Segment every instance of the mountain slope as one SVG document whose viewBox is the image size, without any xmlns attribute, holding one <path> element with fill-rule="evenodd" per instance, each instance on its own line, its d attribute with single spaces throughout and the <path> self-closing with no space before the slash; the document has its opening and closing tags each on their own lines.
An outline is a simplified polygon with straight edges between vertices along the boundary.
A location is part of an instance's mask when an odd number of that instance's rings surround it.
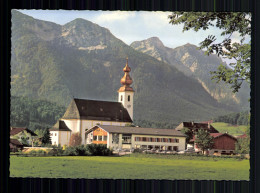
<svg viewBox="0 0 260 193">
<path fill-rule="evenodd" d="M 133 42 L 131 46 L 135 49 L 151 56 L 152 56 L 160 61 L 163 61 L 175 67 L 186 75 L 195 79 L 199 81 L 205 90 L 213 97 L 220 102 L 224 104 L 237 107 L 237 110 L 242 109 L 249 109 L 248 99 L 250 96 L 250 90 L 248 85 L 244 84 L 238 93 L 234 94 L 228 86 L 222 82 L 217 84 L 211 80 L 211 76 L 210 71 L 216 71 L 219 64 L 223 63 L 221 59 L 215 55 L 211 55 L 209 56 L 205 55 L 203 51 L 199 50 L 195 45 L 188 44 L 178 47 L 174 49 L 166 47 L 163 44 L 157 37 L 153 37 L 146 40 Z"/>
<path fill-rule="evenodd" d="M 11 70 L 11 96 L 25 96 L 38 99 L 43 99 L 55 102 L 62 105 L 67 105 L 73 97 L 104 100 L 117 100 L 117 91 L 120 86 L 120 80 L 123 75 L 122 69 L 125 64 L 125 59 L 128 55 L 129 60 L 129 64 L 132 69 L 131 74 L 134 82 L 133 87 L 135 91 L 134 112 L 134 118 L 137 120 L 147 120 L 173 123 L 177 125 L 180 122 L 186 120 L 207 120 L 221 114 L 230 112 L 235 109 L 219 103 L 206 92 L 198 81 L 185 75 L 175 67 L 152 57 L 137 51 L 112 35 L 107 29 L 100 27 L 92 22 L 81 19 L 77 19 L 62 26 L 49 22 L 41 21 L 25 15 L 17 11 L 12 11 L 12 47 Z"/>
</svg>

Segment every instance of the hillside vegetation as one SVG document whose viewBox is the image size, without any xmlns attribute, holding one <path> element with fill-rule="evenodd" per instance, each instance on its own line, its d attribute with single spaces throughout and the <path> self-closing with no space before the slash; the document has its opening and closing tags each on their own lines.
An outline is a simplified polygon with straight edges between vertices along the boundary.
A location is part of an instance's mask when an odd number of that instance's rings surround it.
<svg viewBox="0 0 260 193">
<path fill-rule="evenodd" d="M 25 97 L 18 97 L 12 96 L 11 99 L 11 104 L 10 125 L 12 127 L 26 127 L 33 131 L 37 130 L 42 130 L 48 128 L 49 128 L 54 125 L 59 118 L 61 118 L 64 113 L 66 109 L 65 107 L 58 105 L 54 103 L 42 100 L 35 100 Z"/>
<path fill-rule="evenodd" d="M 183 121 L 204 121 L 223 114 L 240 111 L 240 107 L 219 102 L 206 91 L 198 80 L 186 75 L 174 66 L 158 60 L 148 55 L 135 50 L 117 38 L 107 29 L 99 26 L 89 21 L 81 19 L 76 19 L 64 25 L 60 25 L 50 22 L 38 20 L 14 10 L 12 12 L 12 37 L 11 74 L 11 95 L 27 97 L 33 99 L 50 101 L 66 107 L 73 97 L 79 98 L 114 101 L 117 101 L 117 91 L 120 87 L 120 80 L 123 75 L 123 68 L 125 64 L 125 58 L 129 57 L 129 64 L 132 70 L 131 75 L 135 92 L 134 101 L 134 120 L 145 120 L 151 122 L 161 122 L 176 125 Z"/>
<path fill-rule="evenodd" d="M 226 123 L 220 122 L 216 122 L 211 124 L 213 125 L 212 126 L 216 128 L 220 133 L 224 133 L 228 132 L 227 133 L 232 135 L 235 136 L 244 135 L 242 134 L 246 133 L 246 131 L 248 127 L 249 126 L 243 125 L 234 125 Z"/>
</svg>

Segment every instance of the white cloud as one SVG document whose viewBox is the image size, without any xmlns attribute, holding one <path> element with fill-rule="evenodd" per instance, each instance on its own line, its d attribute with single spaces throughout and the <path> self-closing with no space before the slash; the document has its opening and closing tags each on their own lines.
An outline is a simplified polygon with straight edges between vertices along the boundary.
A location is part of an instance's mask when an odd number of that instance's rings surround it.
<svg viewBox="0 0 260 193">
<path fill-rule="evenodd" d="M 135 12 L 119 11 L 115 11 L 111 12 L 110 11 L 106 12 L 103 12 L 93 20 L 96 20 L 94 21 L 98 23 L 102 23 L 111 22 L 109 23 L 120 21 L 125 21 L 134 17 L 135 17 Z"/>
</svg>

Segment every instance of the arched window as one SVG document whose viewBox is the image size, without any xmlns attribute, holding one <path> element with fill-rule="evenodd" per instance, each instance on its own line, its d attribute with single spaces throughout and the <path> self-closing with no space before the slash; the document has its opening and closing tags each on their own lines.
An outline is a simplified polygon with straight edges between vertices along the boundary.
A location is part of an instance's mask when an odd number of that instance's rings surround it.
<svg viewBox="0 0 260 193">
<path fill-rule="evenodd" d="M 121 101 L 123 101 L 123 95 L 121 95 Z"/>
<path fill-rule="evenodd" d="M 128 95 L 128 101 L 130 101 L 130 95 Z"/>
</svg>

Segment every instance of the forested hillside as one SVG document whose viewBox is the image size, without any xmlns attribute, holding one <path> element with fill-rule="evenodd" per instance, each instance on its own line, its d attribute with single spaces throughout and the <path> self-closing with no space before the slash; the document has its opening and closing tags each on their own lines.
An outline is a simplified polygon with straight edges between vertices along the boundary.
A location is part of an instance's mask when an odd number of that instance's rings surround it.
<svg viewBox="0 0 260 193">
<path fill-rule="evenodd" d="M 34 131 L 37 129 L 45 129 L 49 128 L 54 125 L 59 118 L 61 118 L 64 113 L 66 109 L 65 107 L 58 105 L 54 103 L 42 100 L 37 100 L 25 97 L 20 97 L 12 96 L 11 99 L 10 127 L 26 127 Z"/>
<path fill-rule="evenodd" d="M 120 80 L 123 75 L 123 68 L 125 64 L 125 58 L 129 57 L 129 64 L 132 70 L 130 74 L 133 80 L 133 87 L 135 91 L 134 102 L 134 120 L 139 121 L 158 122 L 176 125 L 183 121 L 204 121 L 223 114 L 241 111 L 235 106 L 219 102 L 206 91 L 198 80 L 186 75 L 175 67 L 141 52 L 137 51 L 117 38 L 107 29 L 99 26 L 89 21 L 81 19 L 77 19 L 70 22 L 65 25 L 60 25 L 50 22 L 38 20 L 14 10 L 12 12 L 12 40 L 11 75 L 11 95 L 27 97 L 31 99 L 44 100 L 56 103 L 66 108 L 73 97 L 87 99 L 117 101 L 117 91 L 120 87 Z"/>
<path fill-rule="evenodd" d="M 249 120 L 250 114 L 248 111 L 242 111 L 244 112 L 237 113 L 233 113 L 225 115 L 218 116 L 218 117 L 214 119 L 214 122 L 221 122 L 228 123 L 234 125 L 247 125 L 249 124 Z"/>
</svg>

